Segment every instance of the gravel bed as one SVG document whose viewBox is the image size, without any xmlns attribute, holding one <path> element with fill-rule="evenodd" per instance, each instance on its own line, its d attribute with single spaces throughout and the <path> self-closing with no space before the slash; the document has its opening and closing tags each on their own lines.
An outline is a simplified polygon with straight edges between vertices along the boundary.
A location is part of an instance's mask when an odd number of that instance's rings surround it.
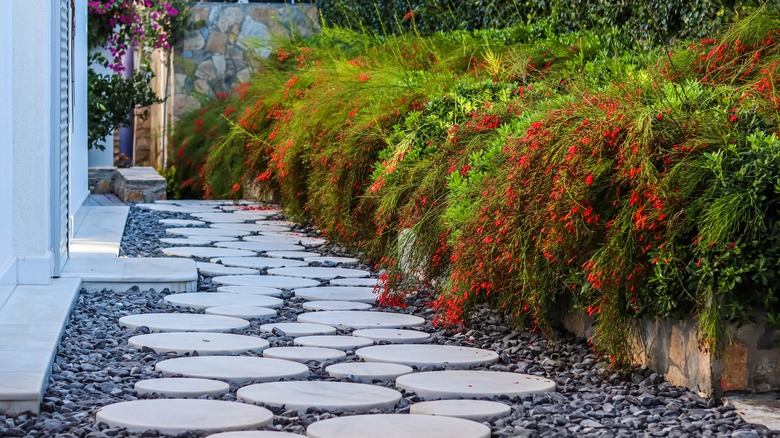
<svg viewBox="0 0 780 438">
<path fill-rule="evenodd" d="M 592 437 L 687 437 L 710 436 L 742 438 L 780 436 L 764 427 L 745 423 L 730 404 L 722 405 L 717 399 L 703 398 L 688 390 L 672 386 L 646 367 L 620 374 L 612 371 L 593 354 L 585 343 L 565 334 L 556 343 L 533 333 L 513 331 L 501 316 L 486 308 L 478 308 L 472 316 L 474 329 L 446 330 L 432 325 L 433 311 L 424 304 L 431 299 L 421 294 L 408 300 L 409 307 L 391 309 L 424 317 L 427 322 L 420 329 L 432 334 L 432 343 L 487 348 L 500 353 L 500 363 L 475 368 L 532 374 L 552 379 L 558 383 L 558 392 L 512 399 L 496 398 L 513 406 L 512 415 L 488 423 L 496 438 L 585 436 Z M 171 306 L 162 300 L 168 291 L 142 291 L 135 288 L 126 291 L 82 291 L 62 339 L 40 415 L 0 416 L 0 437 L 103 437 L 158 436 L 150 431 L 140 435 L 95 424 L 95 411 L 103 405 L 152 396 L 136 396 L 132 386 L 139 380 L 158 376 L 153 364 L 176 355 L 134 350 L 125 341 L 132 335 L 149 332 L 144 328 L 129 330 L 120 328 L 116 322 L 122 316 L 139 313 L 189 311 Z M 128 256 L 162 256 L 159 238 L 164 236 L 165 226 L 158 223 L 159 219 L 191 219 L 187 214 L 155 212 L 131 208 L 120 254 Z M 338 415 L 313 409 L 302 413 L 273 408 L 275 429 L 301 434 L 309 424 Z M 248 328 L 231 332 L 259 336 L 276 346 L 292 345 L 292 338 L 280 333 L 260 333 L 258 321 Z M 274 322 L 292 321 L 302 311 L 301 300 L 293 299 L 287 293 L 285 305 Z M 421 400 L 408 391 L 394 409 L 395 413 L 408 413 L 411 404 Z M 332 380 L 323 369 L 331 363 L 311 364 L 311 380 Z M 342 248 L 331 246 L 319 249 L 324 254 L 345 255 Z M 214 290 L 209 277 L 200 277 L 199 290 Z M 219 399 L 234 401 L 237 387 L 233 386 L 230 393 Z M 355 352 L 348 352 L 347 361 L 356 361 Z M 313 229 L 301 227 L 300 231 L 315 235 Z M 180 436 L 200 436 L 189 432 Z M 443 368 L 425 367 L 425 371 Z"/>
</svg>

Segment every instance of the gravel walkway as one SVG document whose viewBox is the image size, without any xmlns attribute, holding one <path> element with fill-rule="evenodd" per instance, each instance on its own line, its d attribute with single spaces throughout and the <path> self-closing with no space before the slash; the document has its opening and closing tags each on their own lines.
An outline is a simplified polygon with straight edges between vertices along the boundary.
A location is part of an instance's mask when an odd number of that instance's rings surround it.
<svg viewBox="0 0 780 438">
<path fill-rule="evenodd" d="M 512 331 L 500 316 L 483 307 L 474 313 L 475 329 L 448 331 L 432 325 L 432 311 L 424 305 L 430 297 L 420 296 L 409 300 L 409 307 L 392 311 L 425 317 L 427 323 L 419 329 L 432 334 L 432 343 L 484 348 L 499 352 L 501 362 L 474 368 L 526 373 L 553 379 L 558 385 L 558 392 L 513 399 L 497 399 L 512 406 L 512 415 L 489 422 L 494 437 L 540 436 L 545 437 L 569 436 L 620 437 L 639 436 L 680 437 L 712 436 L 739 437 L 780 436 L 777 432 L 745 423 L 732 407 L 666 383 L 662 377 L 644 368 L 636 369 L 624 377 L 610 371 L 590 351 L 586 344 L 565 335 L 557 344 L 532 333 Z M 136 350 L 126 343 L 130 336 L 148 332 L 143 328 L 133 331 L 120 328 L 116 321 L 122 316 L 153 312 L 173 312 L 175 308 L 162 300 L 168 291 L 83 291 L 72 314 L 58 353 L 40 416 L 0 417 L 0 437 L 95 437 L 158 436 L 154 431 L 140 435 L 95 424 L 95 411 L 103 405 L 139 399 L 132 387 L 139 380 L 160 376 L 154 370 L 154 363 L 176 356 Z M 187 214 L 155 212 L 132 208 L 122 243 L 122 256 L 162 256 L 159 238 L 164 236 L 167 227 L 158 223 L 159 219 L 193 219 Z M 308 424 L 338 415 L 311 409 L 305 413 L 273 409 L 275 429 L 303 435 Z M 275 322 L 293 321 L 302 311 L 302 301 L 287 294 Z M 248 328 L 231 332 L 262 337 L 275 346 L 292 346 L 293 338 L 260 332 L 258 321 Z M 406 393 L 393 412 L 408 413 L 410 405 L 420 400 L 414 393 Z M 334 380 L 324 370 L 330 362 L 311 369 L 311 380 Z M 200 277 L 200 291 L 216 290 L 208 277 Z M 332 246 L 319 249 L 322 253 L 345 255 L 341 249 Z M 220 400 L 235 401 L 236 386 Z M 349 351 L 346 361 L 356 361 L 355 355 Z M 428 367 L 426 371 L 442 368 Z"/>
</svg>

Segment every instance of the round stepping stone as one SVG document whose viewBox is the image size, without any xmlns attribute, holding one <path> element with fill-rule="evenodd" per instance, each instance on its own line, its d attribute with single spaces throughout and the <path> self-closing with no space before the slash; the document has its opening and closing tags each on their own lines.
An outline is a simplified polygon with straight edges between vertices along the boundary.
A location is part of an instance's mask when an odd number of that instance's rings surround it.
<svg viewBox="0 0 780 438">
<path fill-rule="evenodd" d="M 243 250 L 222 248 L 204 247 L 191 247 L 186 246 L 182 247 L 164 248 L 162 250 L 163 254 L 170 256 L 207 258 L 214 257 L 248 257 L 257 255 L 255 252 Z"/>
<path fill-rule="evenodd" d="M 240 388 L 237 393 L 237 398 L 251 403 L 260 403 L 270 406 L 283 406 L 287 409 L 306 410 L 311 407 L 331 411 L 352 411 L 363 412 L 376 409 L 393 407 L 401 398 L 401 394 L 395 390 L 378 386 L 355 383 L 320 381 L 291 381 L 283 382 L 261 383 Z"/>
<path fill-rule="evenodd" d="M 489 350 L 474 348 L 442 345 L 414 344 L 394 344 L 365 347 L 356 351 L 357 356 L 368 362 L 382 362 L 397 363 L 412 366 L 417 366 L 421 368 L 427 366 L 447 366 L 455 368 L 468 368 L 474 365 L 489 363 L 494 363 L 498 361 L 498 354 Z"/>
<path fill-rule="evenodd" d="M 161 224 L 170 226 L 175 227 L 200 226 L 205 225 L 205 222 L 197 220 L 192 220 L 170 219 L 163 219 L 158 221 Z"/>
<path fill-rule="evenodd" d="M 299 363 L 279 359 L 242 356 L 199 356 L 197 357 L 187 357 L 164 360 L 155 364 L 155 370 L 167 376 L 176 375 L 209 379 L 216 379 L 234 384 L 242 384 L 253 380 L 265 382 L 286 379 L 306 379 L 309 375 L 309 368 L 305 365 Z"/>
<path fill-rule="evenodd" d="M 410 414 L 425 415 L 433 415 L 459 418 L 476 421 L 487 421 L 491 419 L 508 416 L 511 412 L 511 407 L 505 404 L 491 401 L 479 400 L 440 400 L 417 403 L 413 404 L 410 409 Z"/>
<path fill-rule="evenodd" d="M 243 319 L 226 316 L 208 315 L 185 313 L 149 313 L 125 316 L 119 319 L 119 325 L 133 330 L 139 327 L 144 326 L 148 327 L 152 332 L 222 332 L 237 329 L 243 329 L 249 327 L 249 322 Z"/>
<path fill-rule="evenodd" d="M 289 231 L 289 227 L 284 226 L 253 223 L 214 223 L 210 226 L 215 229 L 234 230 L 240 230 L 250 232 L 260 232 L 283 231 Z"/>
<path fill-rule="evenodd" d="M 201 246 L 210 245 L 212 242 L 212 240 L 203 240 L 191 238 L 160 238 L 160 242 L 170 245 L 191 246 Z"/>
<path fill-rule="evenodd" d="M 398 344 L 407 344 L 424 342 L 430 338 L 430 334 L 423 332 L 413 330 L 393 329 L 363 329 L 353 331 L 352 335 L 371 339 L 377 343 L 383 341 Z"/>
<path fill-rule="evenodd" d="M 329 348 L 309 347 L 297 346 L 299 347 L 273 347 L 263 351 L 263 357 L 305 363 L 310 361 L 321 362 L 328 360 L 335 361 L 346 360 L 346 353 L 343 351 Z"/>
<path fill-rule="evenodd" d="M 272 258 L 297 259 L 303 260 L 308 257 L 313 257 L 320 256 L 320 254 L 312 252 L 302 251 L 268 251 L 265 255 Z"/>
<path fill-rule="evenodd" d="M 376 303 L 378 296 L 374 292 L 372 288 L 366 287 L 341 287 L 328 286 L 324 287 L 313 287 L 302 289 L 294 289 L 295 297 L 311 301 L 350 301 L 367 303 L 372 304 Z"/>
<path fill-rule="evenodd" d="M 386 312 L 342 311 L 323 311 L 319 312 L 309 312 L 298 315 L 297 321 L 304 322 L 330 325 L 338 327 L 358 329 L 373 328 L 393 328 L 413 326 L 421 326 L 426 322 L 423 318 L 411 315 Z"/>
<path fill-rule="evenodd" d="M 227 293 L 246 294 L 258 295 L 275 296 L 282 296 L 282 290 L 276 288 L 256 286 L 221 286 L 217 288 L 217 292 Z"/>
<path fill-rule="evenodd" d="M 246 217 L 241 216 L 230 213 L 225 213 L 199 212 L 190 215 L 198 218 L 203 221 L 211 223 L 242 223 L 248 220 Z"/>
<path fill-rule="evenodd" d="M 294 222 L 283 220 L 260 219 L 254 223 L 261 224 L 275 225 L 287 227 L 289 228 L 298 225 Z"/>
<path fill-rule="evenodd" d="M 370 275 L 370 272 L 356 269 L 343 268 L 313 267 L 291 267 L 287 268 L 276 268 L 267 270 L 268 274 L 273 275 L 312 278 L 327 280 L 339 277 L 365 277 Z"/>
<path fill-rule="evenodd" d="M 339 363 L 326 367 L 326 371 L 332 377 L 357 379 L 358 382 L 367 383 L 372 383 L 375 381 L 393 381 L 399 376 L 413 372 L 412 368 L 405 365 L 385 363 L 361 362 L 350 362 L 348 363 Z"/>
<path fill-rule="evenodd" d="M 253 306 L 233 305 L 227 306 L 217 306 L 204 309 L 206 314 L 227 316 L 239 318 L 252 319 L 269 319 L 277 316 L 277 311 L 273 309 L 269 308 Z"/>
<path fill-rule="evenodd" d="M 294 344 L 306 347 L 313 347 L 328 348 L 346 351 L 353 350 L 357 348 L 369 346 L 375 344 L 372 340 L 365 338 L 361 338 L 353 336 L 325 335 L 321 335 L 319 336 L 306 336 L 294 338 Z"/>
<path fill-rule="evenodd" d="M 293 251 L 303 249 L 303 247 L 299 245 L 295 245 L 287 243 L 275 242 L 258 242 L 240 241 L 238 242 L 216 242 L 214 245 L 218 247 L 238 249 L 245 250 L 249 250 L 257 252 L 278 251 L 286 251 L 288 250 Z"/>
<path fill-rule="evenodd" d="M 275 329 L 282 331 L 286 336 L 297 337 L 303 336 L 324 335 L 333 334 L 337 332 L 336 328 L 331 326 L 319 324 L 310 324 L 295 322 L 287 322 L 285 323 L 273 323 L 261 325 L 259 329 L 263 332 L 271 332 Z"/>
<path fill-rule="evenodd" d="M 221 275 L 255 275 L 260 273 L 257 269 L 253 269 L 238 267 L 231 267 L 215 263 L 197 262 L 196 265 L 198 272 L 202 275 L 210 276 Z"/>
<path fill-rule="evenodd" d="M 129 431 L 140 433 L 149 430 L 155 430 L 162 434 L 175 435 L 186 432 L 218 432 L 263 427 L 272 423 L 273 415 L 269 410 L 257 406 L 225 401 L 193 399 L 153 399 L 151 400 L 140 400 L 118 403 L 103 407 L 96 413 L 96 421 L 114 428 L 125 428 Z"/>
<path fill-rule="evenodd" d="M 214 307 L 230 305 L 237 305 L 274 308 L 280 307 L 284 303 L 281 299 L 269 296 L 213 292 L 196 292 L 194 293 L 183 293 L 167 295 L 164 300 L 174 305 L 196 309 L 205 309 L 210 307 Z"/>
<path fill-rule="evenodd" d="M 146 347 L 158 353 L 166 353 L 171 352 L 179 354 L 193 353 L 197 352 L 200 355 L 236 354 L 249 351 L 260 352 L 269 347 L 270 343 L 258 337 L 220 333 L 176 332 L 178 333 L 157 333 L 134 336 L 129 339 L 128 343 L 135 348 L 140 350 Z"/>
<path fill-rule="evenodd" d="M 307 427 L 306 434 L 307 438 L 453 438 L 490 438 L 491 432 L 489 427 L 473 421 L 449 417 L 397 414 L 371 414 L 339 417 L 316 422 Z"/>
<path fill-rule="evenodd" d="M 221 381 L 207 379 L 193 378 L 158 378 L 138 381 L 134 386 L 135 391 L 139 394 L 158 394 L 165 397 L 174 398 L 198 398 L 202 396 L 207 396 L 218 397 L 229 392 L 229 384 Z"/>
<path fill-rule="evenodd" d="M 210 435 L 207 438 L 304 438 L 302 435 L 284 432 L 272 431 L 241 431 L 237 432 L 227 432 Z"/>
<path fill-rule="evenodd" d="M 511 397 L 555 391 L 557 385 L 551 380 L 535 376 L 516 373 L 473 370 L 448 370 L 444 371 L 421 372 L 399 377 L 396 382 L 397 387 L 413 391 L 419 396 L 424 399 L 461 398 L 490 398 L 498 396 L 507 396 Z"/>
<path fill-rule="evenodd" d="M 187 236 L 223 236 L 238 237 L 252 234 L 248 231 L 223 229 L 205 228 L 172 228 L 170 229 L 166 229 L 166 233 L 171 234 Z"/>
<path fill-rule="evenodd" d="M 303 303 L 302 308 L 308 310 L 313 310 L 318 311 L 323 310 L 327 311 L 340 310 L 365 310 L 373 308 L 372 304 L 346 301 L 309 301 Z"/>
<path fill-rule="evenodd" d="M 164 204 L 184 206 L 220 206 L 230 204 L 232 204 L 232 201 L 224 200 L 211 200 L 189 199 L 175 199 L 173 200 L 157 200 L 153 202 L 156 204 Z"/>
<path fill-rule="evenodd" d="M 317 256 L 315 257 L 309 257 L 302 259 L 306 262 L 313 263 L 327 263 L 340 264 L 353 265 L 358 263 L 358 259 L 349 257 L 325 256 Z"/>
<path fill-rule="evenodd" d="M 230 286 L 257 286 L 284 289 L 289 289 L 306 288 L 320 285 L 318 281 L 309 279 L 289 277 L 262 275 L 243 275 L 241 276 L 221 276 L 212 278 L 212 283 Z"/>
<path fill-rule="evenodd" d="M 202 213 L 205 214 L 210 212 L 215 211 L 212 207 L 204 206 L 200 207 L 196 206 L 188 206 L 186 207 L 174 205 L 152 204 L 136 204 L 136 207 L 143 209 L 154 211 L 161 211 L 179 213 L 185 213 L 193 215 Z"/>
<path fill-rule="evenodd" d="M 281 267 L 302 266 L 307 266 L 308 263 L 304 261 L 285 259 L 264 257 L 226 257 L 224 258 L 220 258 L 220 262 L 224 265 L 246 268 L 264 269 Z"/>
<path fill-rule="evenodd" d="M 332 280 L 328 283 L 332 286 L 348 286 L 365 287 L 369 287 L 373 288 L 378 286 L 380 288 L 384 287 L 380 283 L 379 279 L 371 278 L 337 278 Z"/>
<path fill-rule="evenodd" d="M 265 235 L 253 236 L 248 236 L 243 240 L 247 241 L 260 242 L 280 242 L 301 245 L 308 247 L 313 247 L 320 246 L 326 243 L 325 239 L 282 234 L 263 234 Z"/>
</svg>

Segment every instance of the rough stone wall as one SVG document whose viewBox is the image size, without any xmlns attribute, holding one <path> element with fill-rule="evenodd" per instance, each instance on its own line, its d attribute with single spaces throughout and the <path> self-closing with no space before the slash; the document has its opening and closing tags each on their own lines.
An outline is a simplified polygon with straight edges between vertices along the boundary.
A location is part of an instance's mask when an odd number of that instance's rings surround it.
<svg viewBox="0 0 780 438">
<path fill-rule="evenodd" d="M 199 106 L 199 102 L 195 95 L 199 94 L 213 98 L 218 93 L 228 92 L 241 83 L 249 79 L 256 66 L 255 61 L 258 56 L 268 57 L 276 40 L 295 34 L 308 36 L 318 31 L 318 11 L 314 5 L 308 4 L 253 3 L 247 4 L 202 2 L 195 5 L 191 10 L 190 23 L 182 42 L 176 49 L 174 57 L 174 119 L 178 119 L 182 114 Z"/>
</svg>

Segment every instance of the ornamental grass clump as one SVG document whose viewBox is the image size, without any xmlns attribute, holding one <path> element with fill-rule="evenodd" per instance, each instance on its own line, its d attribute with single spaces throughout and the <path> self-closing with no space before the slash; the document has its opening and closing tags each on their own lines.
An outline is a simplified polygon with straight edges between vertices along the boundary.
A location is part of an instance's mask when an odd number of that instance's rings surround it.
<svg viewBox="0 0 780 438">
<path fill-rule="evenodd" d="M 403 305 L 405 296 L 424 286 L 433 291 L 438 324 L 461 324 L 475 304 L 488 303 L 522 325 L 551 335 L 561 307 L 584 311 L 595 320 L 594 347 L 620 365 L 632 361 L 631 335 L 638 318 L 697 318 L 702 349 L 715 348 L 727 339 L 727 323 L 745 323 L 758 316 L 772 324 L 780 323 L 780 303 L 776 288 L 780 256 L 780 107 L 777 93 L 780 23 L 777 10 L 759 10 L 720 36 L 666 50 L 634 52 L 627 48 L 614 52 L 615 42 L 590 31 L 553 36 L 540 25 L 493 31 L 439 33 L 428 37 L 406 35 L 378 38 L 332 28 L 309 40 L 295 40 L 280 47 L 249 83 L 241 85 L 233 95 L 209 103 L 178 126 L 173 141 L 174 187 L 210 197 L 239 197 L 248 183 L 274 190 L 289 216 L 313 222 L 331 238 L 353 248 L 385 271 L 382 304 Z"/>
</svg>

